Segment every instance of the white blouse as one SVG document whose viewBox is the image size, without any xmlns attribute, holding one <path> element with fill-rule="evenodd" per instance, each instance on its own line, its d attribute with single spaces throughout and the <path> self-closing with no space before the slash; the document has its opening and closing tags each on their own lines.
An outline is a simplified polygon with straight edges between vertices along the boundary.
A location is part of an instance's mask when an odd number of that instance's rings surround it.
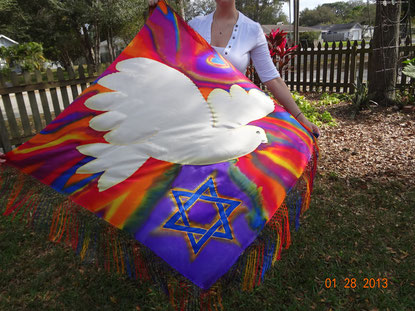
<svg viewBox="0 0 415 311">
<path fill-rule="evenodd" d="M 226 47 L 214 47 L 216 51 L 233 64 L 240 72 L 245 73 L 250 59 L 251 58 L 260 79 L 263 83 L 281 76 L 272 61 L 269 51 L 267 42 L 261 26 L 244 15 L 239 11 L 238 19 L 233 29 L 233 32 Z M 195 30 L 209 43 L 211 42 L 211 29 L 214 12 L 205 16 L 198 16 L 187 23 Z"/>
</svg>

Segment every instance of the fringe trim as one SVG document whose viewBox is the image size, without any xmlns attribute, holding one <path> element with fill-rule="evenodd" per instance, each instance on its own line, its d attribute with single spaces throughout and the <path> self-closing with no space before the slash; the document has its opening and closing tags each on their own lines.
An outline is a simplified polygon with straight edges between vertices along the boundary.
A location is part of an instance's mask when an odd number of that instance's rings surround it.
<svg viewBox="0 0 415 311">
<path fill-rule="evenodd" d="M 242 290 L 248 291 L 261 284 L 267 271 L 281 258 L 282 248 L 287 249 L 291 243 L 291 227 L 299 228 L 299 217 L 308 209 L 317 163 L 318 149 L 314 149 L 314 155 L 310 160 L 305 171 L 295 186 L 289 192 L 284 202 L 267 224 L 255 241 L 249 246 L 230 270 L 208 291 L 203 291 L 170 267 L 149 249 L 133 239 L 126 233 L 110 225 L 84 208 L 74 203 L 64 195 L 41 183 L 32 177 L 22 173 L 9 165 L 0 165 L 0 214 L 11 217 L 12 221 L 20 221 L 45 234 L 50 241 L 64 244 L 72 248 L 83 262 L 93 263 L 109 272 L 115 272 L 136 280 L 155 283 L 168 295 L 171 305 L 177 310 L 205 310 L 210 311 L 223 310 L 220 287 L 239 282 Z"/>
</svg>

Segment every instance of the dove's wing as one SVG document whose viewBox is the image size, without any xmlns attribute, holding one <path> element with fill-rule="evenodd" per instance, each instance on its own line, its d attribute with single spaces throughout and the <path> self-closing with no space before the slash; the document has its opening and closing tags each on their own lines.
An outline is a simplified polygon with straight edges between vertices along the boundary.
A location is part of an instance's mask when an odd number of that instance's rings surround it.
<svg viewBox="0 0 415 311">
<path fill-rule="evenodd" d="M 98 183 L 99 190 L 103 191 L 123 181 L 132 175 L 151 155 L 157 158 L 157 154 L 168 154 L 169 150 L 165 146 L 152 143 L 148 140 L 161 133 L 170 132 L 171 137 L 183 136 L 183 133 L 204 131 L 203 129 L 211 127 L 212 119 L 208 105 L 198 89 L 189 78 L 180 72 L 159 62 L 145 58 L 132 58 L 118 63 L 116 68 L 119 72 L 108 75 L 100 79 L 97 83 L 113 91 L 98 94 L 88 99 L 85 104 L 88 108 L 105 112 L 91 119 L 90 127 L 98 131 L 109 131 L 103 136 L 109 144 L 91 144 L 83 145 L 76 148 L 83 154 L 96 158 L 78 169 L 76 173 L 85 174 L 92 174 L 100 172 L 104 172 L 100 177 Z M 170 139 L 167 147 L 174 145 L 174 140 Z"/>
<path fill-rule="evenodd" d="M 217 127 L 234 128 L 245 125 L 252 121 L 260 119 L 266 116 L 270 113 L 274 111 L 274 103 L 271 98 L 260 91 L 256 89 L 252 89 L 248 92 L 238 85 L 233 85 L 228 92 L 221 89 L 216 89 L 211 92 L 207 100 L 213 111 L 216 121 L 214 126 Z"/>
<path fill-rule="evenodd" d="M 273 111 L 274 107 L 272 100 L 258 90 L 246 91 L 237 85 L 233 85 L 229 92 L 218 89 L 212 91 L 209 97 L 210 107 L 192 81 L 181 72 L 154 60 L 143 58 L 133 58 L 118 63 L 116 68 L 119 72 L 107 75 L 97 82 L 111 91 L 99 94 L 88 99 L 84 104 L 89 108 L 105 112 L 91 119 L 90 127 L 98 131 L 109 131 L 103 136 L 109 144 L 93 144 L 78 146 L 80 153 L 97 158 L 77 169 L 77 173 L 92 173 L 104 172 L 100 177 L 98 186 L 101 192 L 127 179 L 150 157 L 170 162 L 184 164 L 211 164 L 230 160 L 252 152 L 262 143 L 266 142 L 266 136 L 263 130 L 254 126 L 245 126 L 248 122 L 261 118 Z M 153 73 L 148 76 L 148 71 Z M 214 121 L 218 121 L 216 127 Z"/>
<path fill-rule="evenodd" d="M 132 58 L 118 63 L 116 68 L 119 72 L 107 75 L 99 80 L 99 84 L 113 91 L 99 94 L 88 99 L 85 104 L 88 108 L 107 112 L 93 118 L 90 123 L 91 127 L 99 131 L 109 131 L 104 137 L 109 143 L 123 145 L 139 142 L 166 129 L 176 129 L 184 127 L 192 128 L 192 130 L 201 129 L 205 126 L 209 126 L 213 122 L 208 105 L 198 89 L 188 77 L 179 71 L 159 62 L 146 58 Z"/>
</svg>

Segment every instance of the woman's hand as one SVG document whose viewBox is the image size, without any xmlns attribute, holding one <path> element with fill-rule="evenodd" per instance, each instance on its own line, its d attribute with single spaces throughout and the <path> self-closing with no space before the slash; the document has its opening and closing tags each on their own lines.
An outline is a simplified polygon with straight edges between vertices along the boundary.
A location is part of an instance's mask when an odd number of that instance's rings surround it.
<svg viewBox="0 0 415 311">
<path fill-rule="evenodd" d="M 301 112 L 293 98 L 289 89 L 283 79 L 280 77 L 271 80 L 264 83 L 271 92 L 276 100 L 289 112 L 294 116 L 298 116 L 297 119 L 301 122 L 307 127 L 314 133 L 316 137 L 320 135 L 320 131 L 318 127 L 314 124 L 309 121 Z"/>
<path fill-rule="evenodd" d="M 150 7 L 155 6 L 156 6 L 159 0 L 148 0 L 148 4 Z"/>
<path fill-rule="evenodd" d="M 311 122 L 301 113 L 299 117 L 298 118 L 299 121 L 301 122 L 311 130 L 313 134 L 315 134 L 316 137 L 320 136 L 320 131 L 318 127 L 313 123 Z"/>
</svg>

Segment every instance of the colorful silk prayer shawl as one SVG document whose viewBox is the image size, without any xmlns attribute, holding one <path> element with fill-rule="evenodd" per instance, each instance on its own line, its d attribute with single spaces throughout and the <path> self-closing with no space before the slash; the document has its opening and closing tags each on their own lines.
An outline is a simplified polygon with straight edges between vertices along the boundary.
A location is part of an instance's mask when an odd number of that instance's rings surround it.
<svg viewBox="0 0 415 311">
<path fill-rule="evenodd" d="M 35 137 L 7 154 L 8 163 L 24 173 L 14 177 L 4 165 L 1 189 L 3 214 L 23 217 L 38 227 L 49 225 L 49 235 L 52 240 L 68 242 L 84 259 L 94 252 L 109 270 L 111 265 L 135 278 L 161 278 L 160 274 L 178 272 L 202 289 L 208 291 L 226 272 L 239 274 L 244 288 L 248 289 L 260 282 L 266 271 L 278 257 L 283 244 L 289 245 L 289 217 L 298 225 L 298 216 L 308 207 L 316 161 L 316 143 L 312 135 L 298 122 L 230 64 L 163 2 L 160 2 L 140 32 L 108 69 L 67 108 Z M 130 234 L 139 244 L 116 238 L 118 233 L 111 228 L 99 229 L 82 220 L 83 207 L 113 226 Z M 29 183 L 35 183 L 26 174 L 53 188 L 47 195 Z M 154 254 L 163 259 L 173 269 L 155 269 L 152 262 L 156 262 Z M 171 295 L 174 291 L 170 285 L 164 285 Z M 54 190 L 61 194 L 57 200 Z M 175 281 L 166 277 L 167 283 Z"/>
</svg>

